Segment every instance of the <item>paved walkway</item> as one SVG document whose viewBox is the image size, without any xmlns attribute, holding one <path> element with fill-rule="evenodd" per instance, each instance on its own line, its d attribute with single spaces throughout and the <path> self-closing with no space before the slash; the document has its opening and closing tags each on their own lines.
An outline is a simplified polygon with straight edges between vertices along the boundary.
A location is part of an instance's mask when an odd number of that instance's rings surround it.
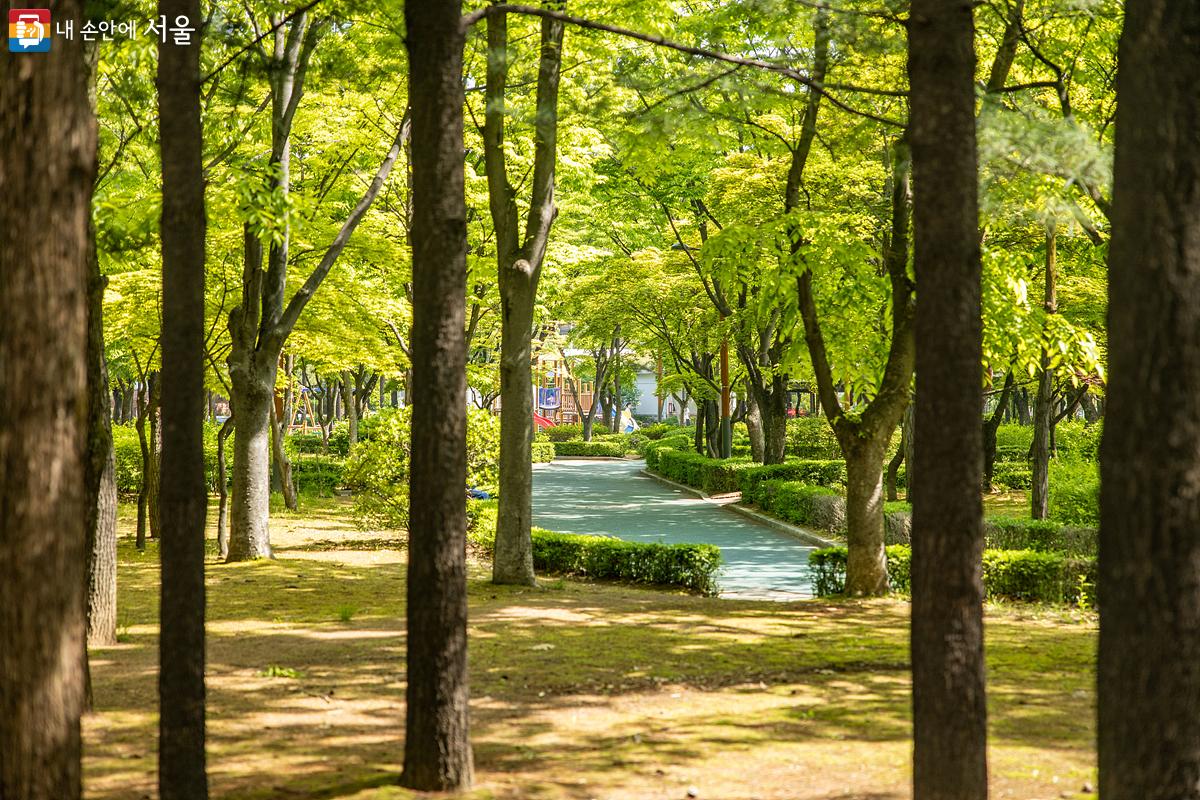
<svg viewBox="0 0 1200 800">
<path fill-rule="evenodd" d="M 586 534 L 608 534 L 629 541 L 676 543 L 709 543 L 720 547 L 724 563 L 719 578 L 722 596 L 792 599 L 812 596 L 807 560 L 813 547 L 769 526 L 640 474 L 644 461 L 558 460 L 534 470 L 533 508 L 535 526 L 563 532 Z"/>
</svg>

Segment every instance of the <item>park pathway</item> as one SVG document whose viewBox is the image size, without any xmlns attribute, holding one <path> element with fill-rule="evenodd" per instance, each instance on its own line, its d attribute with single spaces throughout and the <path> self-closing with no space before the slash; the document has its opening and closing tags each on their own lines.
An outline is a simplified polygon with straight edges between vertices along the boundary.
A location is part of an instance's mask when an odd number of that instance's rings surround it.
<svg viewBox="0 0 1200 800">
<path fill-rule="evenodd" d="M 644 467 L 643 461 L 558 460 L 535 470 L 533 494 L 534 526 L 557 531 L 582 534 L 608 534 L 630 542 L 707 543 L 720 547 L 724 564 L 719 579 L 722 596 L 749 597 L 785 600 L 812 596 L 807 555 L 815 548 L 773 528 L 641 474 Z"/>
</svg>

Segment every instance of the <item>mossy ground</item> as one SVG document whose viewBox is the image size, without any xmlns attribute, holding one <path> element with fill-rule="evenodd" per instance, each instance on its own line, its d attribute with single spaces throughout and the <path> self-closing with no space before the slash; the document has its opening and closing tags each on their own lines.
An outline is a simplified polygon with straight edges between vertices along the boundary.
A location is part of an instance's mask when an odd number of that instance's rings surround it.
<svg viewBox="0 0 1200 800">
<path fill-rule="evenodd" d="M 880 800 L 909 797 L 911 734 L 908 663 L 908 604 L 897 600 L 782 603 L 726 600 L 570 580 L 546 580 L 538 590 L 491 586 L 486 565 L 474 562 L 470 573 L 472 718 L 478 788 L 471 798 L 683 798 L 693 786 L 701 798 Z M 405 552 L 392 534 L 356 530 L 337 501 L 309 501 L 300 514 L 281 514 L 272 522 L 277 560 L 230 566 L 210 561 L 208 617 L 209 760 L 212 797 L 382 800 L 414 797 L 395 786 L 403 752 Z M 1095 618 L 1087 613 L 1030 606 L 990 606 L 987 626 L 993 798 L 1073 798 L 1093 780 Z M 155 546 L 138 555 L 126 535 L 120 547 L 120 644 L 91 652 L 97 711 L 85 721 L 87 796 L 112 800 L 154 796 L 155 772 L 158 573 Z"/>
</svg>

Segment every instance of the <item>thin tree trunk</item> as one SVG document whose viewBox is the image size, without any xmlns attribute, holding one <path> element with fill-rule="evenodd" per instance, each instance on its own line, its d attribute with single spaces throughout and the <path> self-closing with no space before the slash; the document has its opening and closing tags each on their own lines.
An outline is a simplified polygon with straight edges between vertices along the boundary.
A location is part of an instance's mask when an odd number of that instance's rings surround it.
<svg viewBox="0 0 1200 800">
<path fill-rule="evenodd" d="M 229 547 L 229 497 L 226 450 L 226 442 L 236 423 L 234 417 L 230 416 L 223 424 L 217 435 L 217 487 L 219 499 L 217 533 L 218 555 L 223 560 L 227 558 Z"/>
<path fill-rule="evenodd" d="M 1034 408 L 1034 433 L 1031 451 L 1032 464 L 1031 511 L 1032 518 L 1040 520 L 1048 518 L 1049 490 L 1049 463 L 1052 446 L 1052 432 L 1054 408 L 1053 387 L 1054 376 L 1048 351 L 1043 347 L 1037 393 Z M 1056 234 L 1052 224 L 1046 231 L 1045 291 L 1044 308 L 1048 318 L 1057 312 L 1056 291 Z"/>
<path fill-rule="evenodd" d="M 81 716 L 85 698 L 87 488 L 85 446 L 88 439 L 88 233 L 95 168 L 96 127 L 88 96 L 90 72 L 80 39 L 57 38 L 49 54 L 0 54 L 0 268 L 0 484 L 0 795 L 13 800 L 77 800 L 81 795 Z M 85 10 L 77 0 L 54 3 L 55 16 L 82 20 Z"/>
<path fill-rule="evenodd" d="M 116 643 L 117 612 L 117 495 L 115 479 L 115 458 L 112 431 L 112 396 L 109 385 L 103 333 L 103 298 L 106 282 L 100 271 L 96 254 L 94 226 L 88 225 L 88 369 L 89 421 L 86 473 L 88 499 L 87 518 L 87 640 L 90 645 L 107 645 Z"/>
<path fill-rule="evenodd" d="M 208 797 L 205 752 L 205 619 L 204 542 L 207 505 L 203 434 L 205 410 L 205 247 L 206 229 L 200 100 L 200 36 L 193 36 L 187 45 L 159 42 L 157 82 L 163 181 L 161 227 L 163 265 L 162 387 L 161 578 L 159 699 L 159 795 L 162 800 L 204 800 Z M 158 11 L 167 18 L 201 20 L 200 0 L 159 0 Z"/>
<path fill-rule="evenodd" d="M 909 435 L 909 426 L 902 424 L 901 440 L 896 452 L 888 463 L 885 475 L 885 485 L 887 501 L 894 502 L 898 500 L 897 485 L 898 469 L 904 461 L 906 449 L 906 441 Z M 908 414 L 906 409 L 906 419 Z"/>
<path fill-rule="evenodd" d="M 1109 257 L 1108 324 L 1109 358 L 1108 411 L 1101 448 L 1099 580 L 1100 622 L 1098 665 L 1098 748 L 1100 797 L 1113 799 L 1174 800 L 1200 797 L 1200 602 L 1200 508 L 1195 492 L 1200 465 L 1200 200 L 1200 92 L 1199 4 L 1133 0 L 1127 3 L 1119 49 L 1112 238 Z"/>
<path fill-rule="evenodd" d="M 974 32 L 971 5 L 945 0 L 914 0 L 909 19 L 910 134 L 914 177 L 914 267 L 920 290 L 916 296 L 916 397 L 913 428 L 914 452 L 907 479 L 913 502 L 912 558 L 913 782 L 913 800 L 986 800 L 988 793 L 986 750 L 987 723 L 982 614 L 982 386 L 981 276 L 976 138 Z"/>
<path fill-rule="evenodd" d="M 148 479 L 151 461 L 149 445 L 146 429 L 146 418 L 148 414 L 149 404 L 149 389 L 148 376 L 139 389 L 138 411 L 135 425 L 138 435 L 142 470 L 137 501 L 137 518 L 135 540 L 135 546 L 140 552 L 145 550 L 147 538 L 149 486 Z"/>
<path fill-rule="evenodd" d="M 160 374 L 156 371 L 150 375 L 149 382 L 148 421 L 149 433 L 148 437 L 149 457 L 147 473 L 147 492 L 149 535 L 151 539 L 159 539 L 161 532 L 160 491 L 161 483 L 161 381 Z"/>
<path fill-rule="evenodd" d="M 984 422 L 982 431 L 983 437 L 983 476 L 982 489 L 986 492 L 992 490 L 992 483 L 997 452 L 997 433 L 1005 411 L 1009 404 L 1009 400 L 1014 380 L 1013 371 L 1011 367 L 1006 375 L 1002 390 L 998 398 L 996 408 L 988 419 Z"/>
<path fill-rule="evenodd" d="M 765 456 L 765 438 L 762 423 L 762 419 L 755 395 L 751 389 L 745 392 L 747 411 L 745 420 L 750 441 L 751 459 L 758 463 L 763 463 Z M 786 449 L 786 435 L 785 437 L 785 451 Z"/>
<path fill-rule="evenodd" d="M 412 358 L 415 384 L 420 390 L 420 399 L 413 407 L 407 606 L 407 690 L 404 785 L 421 791 L 461 791 L 471 788 L 474 763 L 469 738 L 467 653 L 466 520 L 466 367 L 465 310 L 467 231 L 462 159 L 464 94 L 461 76 L 464 39 L 460 2 L 405 3 L 413 127 L 412 153 L 413 217 L 411 236 L 413 255 L 413 311 Z M 529 429 L 529 405 L 519 408 Z"/>
<path fill-rule="evenodd" d="M 283 441 L 286 423 L 282 423 L 276 418 L 274 404 L 272 403 L 269 422 L 270 426 L 273 459 L 277 469 L 286 508 L 293 511 L 297 510 L 298 506 L 297 488 L 293 476 L 292 464 L 285 451 Z"/>
</svg>

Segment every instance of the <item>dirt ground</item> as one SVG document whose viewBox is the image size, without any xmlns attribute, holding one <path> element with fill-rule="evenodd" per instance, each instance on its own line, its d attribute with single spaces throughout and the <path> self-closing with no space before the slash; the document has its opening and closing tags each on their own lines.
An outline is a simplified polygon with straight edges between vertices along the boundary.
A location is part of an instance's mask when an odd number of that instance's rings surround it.
<svg viewBox="0 0 1200 800">
<path fill-rule="evenodd" d="M 684 797 L 775 800 L 896 800 L 909 797 L 910 724 L 907 603 L 898 600 L 782 603 L 726 600 L 547 577 L 537 590 L 493 587 L 485 564 L 474 564 L 471 573 L 471 693 L 477 787 L 470 798 L 544 798 L 548 800 L 672 800 Z M 229 566 L 209 561 L 208 681 L 210 794 L 215 798 L 280 798 L 378 800 L 419 796 L 396 787 L 403 750 L 405 552 L 392 534 L 356 530 L 343 509 L 328 504 L 273 520 L 274 561 Z M 1093 686 L 1096 622 L 1091 613 L 1031 606 L 990 606 L 987 619 L 992 797 L 1026 800 L 1089 797 L 1095 774 Z M 85 720 L 86 797 L 107 800 L 155 797 L 158 569 L 156 546 L 139 555 L 126 536 L 120 545 L 120 644 L 91 652 L 97 711 Z"/>
</svg>

